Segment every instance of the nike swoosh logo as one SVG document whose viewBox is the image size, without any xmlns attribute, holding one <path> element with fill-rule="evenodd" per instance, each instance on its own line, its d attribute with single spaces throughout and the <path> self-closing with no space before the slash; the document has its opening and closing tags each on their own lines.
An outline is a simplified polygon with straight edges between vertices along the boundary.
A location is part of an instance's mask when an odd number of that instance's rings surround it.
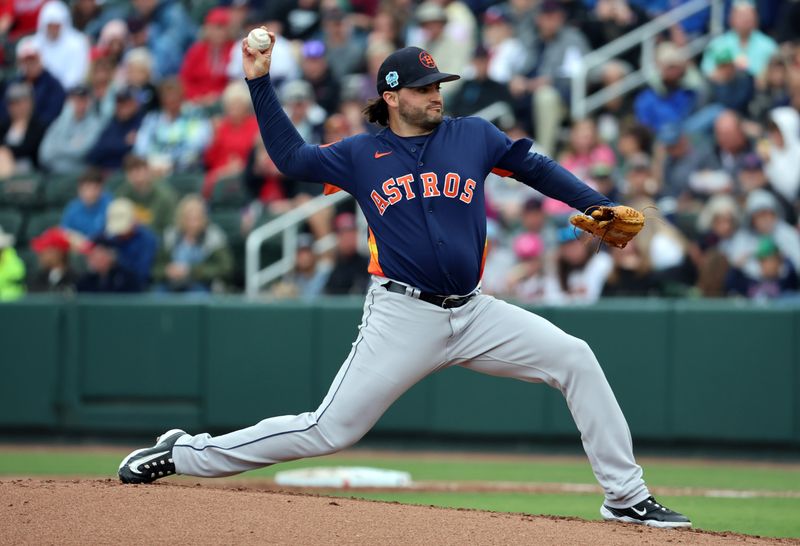
<svg viewBox="0 0 800 546">
<path fill-rule="evenodd" d="M 143 474 L 135 468 L 134 465 L 139 466 L 146 464 L 153 460 L 156 460 L 162 456 L 169 453 L 169 451 L 165 451 L 151 455 L 145 460 L 139 460 L 138 462 L 129 464 L 128 466 L 131 471 L 136 474 Z"/>
<path fill-rule="evenodd" d="M 647 512 L 647 510 L 646 509 L 642 509 L 641 512 L 634 507 L 630 508 L 637 514 L 640 516 L 644 516 Z"/>
<path fill-rule="evenodd" d="M 393 153 L 392 151 L 386 152 L 378 152 L 376 151 L 373 158 L 378 159 L 391 154 Z"/>
</svg>

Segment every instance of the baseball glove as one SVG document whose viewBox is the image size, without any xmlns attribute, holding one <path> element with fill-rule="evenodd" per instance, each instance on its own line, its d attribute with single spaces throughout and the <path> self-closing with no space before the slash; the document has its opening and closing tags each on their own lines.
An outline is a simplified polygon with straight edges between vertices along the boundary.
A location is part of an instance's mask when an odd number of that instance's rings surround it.
<svg viewBox="0 0 800 546">
<path fill-rule="evenodd" d="M 604 242 L 612 246 L 623 248 L 643 228 L 645 221 L 644 215 L 637 210 L 626 206 L 600 206 L 588 214 L 575 215 L 570 218 L 570 224 L 599 238 Z"/>
</svg>

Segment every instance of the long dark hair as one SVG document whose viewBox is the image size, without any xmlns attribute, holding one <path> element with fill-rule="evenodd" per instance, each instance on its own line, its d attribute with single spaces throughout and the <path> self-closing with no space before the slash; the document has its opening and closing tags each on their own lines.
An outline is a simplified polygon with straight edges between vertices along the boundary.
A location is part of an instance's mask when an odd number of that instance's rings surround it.
<svg viewBox="0 0 800 546">
<path fill-rule="evenodd" d="M 388 105 L 382 96 L 372 100 L 371 100 L 363 110 L 362 112 L 369 122 L 378 124 L 385 127 L 388 127 L 389 116 Z"/>
</svg>

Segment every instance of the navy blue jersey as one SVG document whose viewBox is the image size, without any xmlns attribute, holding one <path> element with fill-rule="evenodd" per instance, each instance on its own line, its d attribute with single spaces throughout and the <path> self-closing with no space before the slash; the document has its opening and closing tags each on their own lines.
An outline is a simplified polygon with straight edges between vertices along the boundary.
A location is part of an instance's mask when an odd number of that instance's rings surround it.
<svg viewBox="0 0 800 546">
<path fill-rule="evenodd" d="M 369 224 L 370 272 L 406 283 L 427 292 L 443 295 L 465 295 L 475 289 L 481 278 L 486 245 L 486 210 L 484 194 L 485 177 L 492 171 L 514 178 L 581 211 L 593 206 L 613 204 L 549 158 L 530 152 L 532 142 L 527 139 L 513 141 L 487 121 L 477 118 L 447 118 L 428 136 L 403 138 L 386 129 L 375 135 L 361 134 L 326 146 L 312 146 L 305 143 L 282 110 L 267 74 L 248 83 L 264 143 L 276 166 L 289 177 L 333 185 L 353 195 L 359 204 Z"/>
</svg>

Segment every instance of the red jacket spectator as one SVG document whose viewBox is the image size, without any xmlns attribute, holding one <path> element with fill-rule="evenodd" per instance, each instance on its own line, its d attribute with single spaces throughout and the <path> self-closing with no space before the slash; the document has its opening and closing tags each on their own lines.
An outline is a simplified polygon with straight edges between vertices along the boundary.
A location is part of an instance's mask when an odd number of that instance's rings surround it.
<svg viewBox="0 0 800 546">
<path fill-rule="evenodd" d="M 216 125 L 212 142 L 205 152 L 205 161 L 207 172 L 204 194 L 209 196 L 217 179 L 221 177 L 239 174 L 243 171 L 259 130 L 257 121 L 253 113 L 248 90 L 242 80 L 230 83 L 222 96 L 223 108 L 223 116 Z"/>
<path fill-rule="evenodd" d="M 230 20 L 229 9 L 219 7 L 211 10 L 206 17 L 203 31 L 204 39 L 193 44 L 187 52 L 179 74 L 184 87 L 187 100 L 208 103 L 214 102 L 220 96 L 228 82 L 226 71 L 230 59 L 233 43 L 229 38 L 229 26 Z"/>
<path fill-rule="evenodd" d="M 35 33 L 40 10 L 47 0 L 4 0 L 0 3 L 11 7 L 13 21 L 9 35 L 9 39 L 13 41 L 18 39 L 23 36 Z"/>
</svg>

